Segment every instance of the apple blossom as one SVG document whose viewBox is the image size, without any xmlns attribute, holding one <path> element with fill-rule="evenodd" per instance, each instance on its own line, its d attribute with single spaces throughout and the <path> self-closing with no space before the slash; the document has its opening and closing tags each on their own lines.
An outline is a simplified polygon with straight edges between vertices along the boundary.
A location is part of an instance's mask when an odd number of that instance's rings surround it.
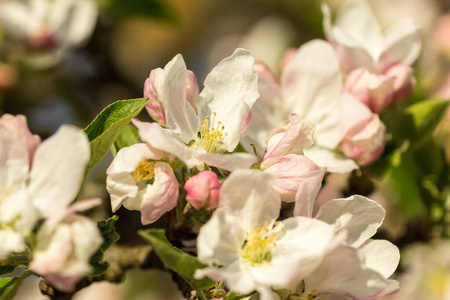
<svg viewBox="0 0 450 300">
<path fill-rule="evenodd" d="M 407 246 L 402 254 L 402 265 L 405 271 L 398 278 L 402 287 L 392 300 L 404 300 L 408 299 L 412 300 L 427 299 L 434 300 L 450 298 L 450 258 L 449 254 L 450 244 L 449 240 L 437 240 L 427 244 L 418 243 Z"/>
<path fill-rule="evenodd" d="M 103 239 L 97 226 L 96 222 L 84 216 L 75 213 L 86 210 L 101 203 L 101 199 L 92 199 L 79 202 L 53 215 L 47 219 L 39 230 L 37 236 L 37 244 L 33 254 L 33 259 L 30 264 L 30 269 L 45 277 L 49 282 L 57 288 L 63 291 L 73 291 L 77 282 L 83 277 L 89 274 L 92 268 L 89 262 L 91 258 L 103 243 Z"/>
<path fill-rule="evenodd" d="M 196 81 L 194 75 L 189 73 L 181 55 L 177 55 L 165 66 L 164 70 L 156 71 L 154 85 L 158 87 L 153 90 L 158 93 L 157 97 L 152 96 L 150 103 L 154 105 L 156 97 L 164 109 L 165 122 L 168 128 L 164 128 L 155 123 L 145 123 L 135 120 L 134 123 L 138 128 L 141 136 L 147 136 L 149 144 L 154 148 L 174 155 L 184 162 L 189 168 L 197 167 L 203 169 L 203 163 L 232 171 L 237 168 L 247 168 L 256 162 L 256 157 L 247 153 L 230 153 L 225 156 L 221 153 L 233 151 L 239 142 L 241 133 L 248 125 L 250 108 L 258 97 L 257 84 L 257 76 L 253 69 L 254 60 L 250 53 L 243 49 L 237 49 L 232 55 L 219 63 L 205 79 L 204 88 L 200 94 L 196 95 Z"/>
<path fill-rule="evenodd" d="M 387 240 L 373 240 L 369 238 L 374 235 L 384 219 L 385 211 L 378 203 L 362 196 L 356 195 L 350 197 L 330 200 L 321 206 L 315 217 L 333 226 L 336 237 L 340 239 L 342 244 L 329 252 L 316 271 L 309 276 L 303 279 L 303 293 L 325 296 L 330 295 L 339 295 L 348 297 L 352 299 L 377 299 L 385 295 L 398 291 L 398 282 L 387 278 L 392 275 L 398 265 L 400 256 L 398 248 Z M 312 216 L 311 199 L 306 200 L 298 193 L 294 216 Z"/>
<path fill-rule="evenodd" d="M 315 187 L 317 193 L 320 188 L 325 171 L 315 164 L 314 162 L 303 155 L 303 149 L 309 147 L 313 144 L 312 137 L 314 129 L 314 125 L 301 119 L 298 115 L 292 114 L 290 120 L 286 122 L 284 126 L 271 130 L 266 137 L 266 150 L 261 160 L 260 169 L 276 178 L 273 187 L 280 195 L 282 201 L 289 202 L 295 201 L 295 195 L 300 187 L 306 188 L 306 184 L 302 184 L 303 181 L 308 182 L 308 187 L 311 191 Z"/>
<path fill-rule="evenodd" d="M 29 0 L 23 1 L 5 0 L 0 2 L 0 24 L 7 35 L 21 42 L 32 51 L 39 54 L 37 60 L 30 57 L 24 57 L 34 65 L 40 67 L 48 67 L 59 61 L 61 57 L 62 51 L 68 48 L 77 46 L 83 43 L 90 37 L 96 24 L 98 12 L 97 4 L 92 0 Z M 46 56 L 41 54 L 51 54 Z"/>
<path fill-rule="evenodd" d="M 188 179 L 185 184 L 184 187 L 187 193 L 186 197 L 186 201 L 192 205 L 195 209 L 200 210 L 203 206 L 208 210 L 218 207 L 219 195 L 221 184 L 219 181 L 217 174 L 211 171 L 203 171 Z"/>
<path fill-rule="evenodd" d="M 266 67 L 260 63 L 254 65 L 259 75 L 259 84 L 260 97 L 252 109 L 252 122 L 242 138 L 242 144 L 249 152 L 251 149 L 250 144 L 254 144 L 259 152 L 265 151 L 264 138 L 271 129 L 281 126 L 291 113 L 295 113 L 315 125 L 314 146 L 304 148 L 304 155 L 311 159 L 321 167 L 325 167 L 328 171 L 345 173 L 357 168 L 357 164 L 351 159 L 345 157 L 336 150 L 350 128 L 372 117 L 371 111 L 363 106 L 358 100 L 348 93 L 343 93 L 342 78 L 338 59 L 331 45 L 323 41 L 316 40 L 307 43 L 298 49 L 295 55 L 290 54 L 290 59 L 285 61 L 285 65 L 282 71 L 280 82 L 279 83 Z M 363 114 L 354 112 L 366 110 Z"/>
<path fill-rule="evenodd" d="M 223 183 L 220 195 L 219 208 L 214 212 L 212 218 L 201 228 L 197 241 L 198 259 L 210 267 L 196 270 L 194 278 L 201 278 L 207 276 L 218 281 L 224 280 L 226 284 L 232 291 L 243 294 L 247 294 L 255 290 L 260 294 L 262 300 L 279 299 L 272 289 L 279 289 L 298 284 L 297 280 L 307 276 L 319 265 L 323 258 L 336 244 L 333 232 L 332 226 L 315 219 L 304 217 L 296 217 L 287 219 L 280 222 L 276 221 L 280 211 L 280 200 L 277 194 L 271 187 L 275 180 L 268 174 L 255 170 L 236 170 Z"/>
<path fill-rule="evenodd" d="M 7 230 L 1 233 L 2 237 L 12 244 L 2 244 L 0 253 L 25 250 L 23 238 L 28 236 L 39 218 L 49 216 L 65 208 L 69 203 L 73 201 L 78 193 L 89 157 L 90 149 L 86 135 L 77 128 L 70 126 L 62 126 L 57 133 L 42 143 L 35 149 L 36 144 L 39 139 L 28 131 L 24 118 L 19 116 L 15 118 L 7 115 L 0 120 L 0 149 L 1 153 L 0 158 L 2 183 L 0 190 L 0 231 Z M 30 169 L 30 161 L 33 157 L 33 161 Z M 3 125 L 6 121 L 8 128 Z M 35 154 L 31 157 L 33 150 Z"/>
<path fill-rule="evenodd" d="M 142 139 L 148 143 L 140 143 L 120 149 L 113 161 L 107 170 L 107 189 L 111 197 L 111 207 L 114 212 L 123 205 L 130 210 L 137 210 L 141 211 L 141 221 L 144 225 L 152 223 L 158 219 L 166 212 L 171 210 L 176 206 L 178 198 L 178 182 L 174 174 L 170 163 L 173 161 L 174 157 L 150 146 L 145 138 Z"/>
<path fill-rule="evenodd" d="M 393 101 L 400 102 L 406 100 L 411 93 L 415 82 L 410 66 L 417 58 L 421 49 L 420 33 L 417 25 L 411 19 L 402 19 L 388 28 L 384 36 L 379 25 L 366 1 L 351 1 L 342 10 L 332 26 L 330 9 L 325 4 L 321 7 L 324 15 L 323 25 L 326 37 L 335 48 L 343 68 L 349 75 L 345 83 L 346 90 L 353 93 L 374 112 L 378 112 Z"/>
</svg>

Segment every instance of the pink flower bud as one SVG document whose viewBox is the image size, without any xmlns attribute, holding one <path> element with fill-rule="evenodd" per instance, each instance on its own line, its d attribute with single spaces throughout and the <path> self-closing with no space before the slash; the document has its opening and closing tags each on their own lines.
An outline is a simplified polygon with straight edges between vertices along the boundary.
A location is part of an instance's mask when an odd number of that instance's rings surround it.
<svg viewBox="0 0 450 300">
<path fill-rule="evenodd" d="M 407 100 L 413 91 L 415 84 L 415 79 L 413 76 L 413 72 L 411 67 L 405 64 L 401 63 L 397 63 L 387 69 L 384 73 L 387 76 L 393 78 L 393 82 L 394 96 L 393 101 L 397 103 L 403 102 L 403 101 Z"/>
<path fill-rule="evenodd" d="M 160 68 L 152 70 L 149 76 L 146 80 L 144 84 L 144 97 L 149 98 L 146 108 L 150 116 L 157 122 L 161 124 L 166 124 L 165 112 L 164 105 L 164 87 L 165 77 L 164 70 Z M 194 73 L 188 70 L 185 90 L 186 88 L 186 100 L 195 108 L 195 101 L 199 94 L 199 88 L 198 84 L 197 79 Z"/>
<path fill-rule="evenodd" d="M 285 66 L 290 63 L 297 53 L 299 49 L 291 47 L 293 48 L 288 48 L 285 52 L 281 60 L 281 69 L 284 69 Z"/>
<path fill-rule="evenodd" d="M 364 104 L 374 112 L 377 113 L 392 102 L 394 94 L 394 78 L 388 76 L 370 73 L 368 70 L 360 68 L 350 72 L 345 81 L 344 90 L 354 95 L 358 100 Z"/>
<path fill-rule="evenodd" d="M 161 124 L 166 124 L 165 114 L 164 107 L 162 102 L 164 82 L 164 69 L 158 68 L 154 69 L 150 72 L 149 78 L 147 78 L 144 84 L 144 97 L 149 99 L 146 108 L 150 116 L 157 122 Z"/>
<path fill-rule="evenodd" d="M 203 206 L 208 210 L 218 207 L 219 193 L 221 185 L 216 174 L 211 171 L 203 171 L 192 177 L 186 182 L 184 188 L 187 193 L 186 199 L 195 209 L 200 210 Z"/>
<path fill-rule="evenodd" d="M 358 165 L 362 166 L 367 165 L 375 161 L 384 151 L 386 130 L 385 126 L 379 119 L 378 114 L 373 114 L 371 118 L 357 124 L 349 130 L 343 140 L 340 144 L 340 148 L 346 156 L 355 160 Z"/>
</svg>

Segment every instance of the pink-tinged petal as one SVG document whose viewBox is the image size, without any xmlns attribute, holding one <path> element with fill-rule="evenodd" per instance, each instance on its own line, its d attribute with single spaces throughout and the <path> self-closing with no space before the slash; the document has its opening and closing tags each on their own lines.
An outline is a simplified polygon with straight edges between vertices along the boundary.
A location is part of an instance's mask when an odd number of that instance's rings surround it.
<svg viewBox="0 0 450 300">
<path fill-rule="evenodd" d="M 339 109 L 340 118 L 339 123 L 339 133 L 343 133 L 340 137 L 340 143 L 346 134 L 347 135 L 350 130 L 362 122 L 366 122 L 372 118 L 373 114 L 369 108 L 360 102 L 351 94 L 346 93 L 340 98 Z"/>
<path fill-rule="evenodd" d="M 392 102 L 394 94 L 394 82 L 393 77 L 389 76 L 373 74 L 364 69 L 356 69 L 350 73 L 346 79 L 345 86 L 345 91 L 354 95 L 358 100 L 369 108 L 373 112 L 377 113 Z"/>
<path fill-rule="evenodd" d="M 291 114 L 290 120 L 286 122 L 282 128 L 276 128 L 267 133 L 266 140 L 267 149 L 262 158 L 261 169 L 264 169 L 273 164 L 275 160 L 287 154 L 303 154 L 303 149 L 309 147 L 314 143 L 312 138 L 315 127 L 312 123 L 302 120 L 298 114 Z"/>
<path fill-rule="evenodd" d="M 298 50 L 299 49 L 293 48 L 288 48 L 285 52 L 281 60 L 280 67 L 281 65 L 281 69 L 284 69 L 291 61 L 295 56 Z"/>
<path fill-rule="evenodd" d="M 372 71 L 376 71 L 376 66 L 374 61 L 369 52 L 365 49 L 364 45 L 349 36 L 340 29 L 332 26 L 331 21 L 331 13 L 329 7 L 322 3 L 322 12 L 324 16 L 323 25 L 326 38 L 333 46 L 339 58 L 342 68 L 347 72 L 357 68 L 364 67 Z"/>
<path fill-rule="evenodd" d="M 375 299 L 379 298 L 381 294 L 391 289 L 391 281 L 386 279 L 380 274 L 374 270 L 365 267 L 364 263 L 361 259 L 357 249 L 341 245 L 328 254 L 317 269 L 311 275 L 305 279 L 305 286 L 315 287 L 318 291 L 325 293 L 331 293 L 349 296 L 350 299 Z"/>
<path fill-rule="evenodd" d="M 107 190 L 110 195 L 111 201 L 111 207 L 113 212 L 117 211 L 127 199 L 136 197 L 139 191 L 139 189 L 134 178 L 132 174 L 128 173 L 118 173 L 116 174 L 111 174 L 107 176 L 106 185 Z"/>
<path fill-rule="evenodd" d="M 390 242 L 386 240 L 372 240 L 370 239 L 360 246 L 359 248 L 363 254 L 365 259 L 365 265 L 370 268 L 378 272 L 383 276 L 387 278 L 392 275 L 397 268 L 400 260 L 400 256 L 399 249 L 395 245 Z"/>
<path fill-rule="evenodd" d="M 441 52 L 445 55 L 450 55 L 450 14 L 448 13 L 439 17 L 439 18 L 435 27 L 433 35 L 433 39 L 434 43 Z"/>
<path fill-rule="evenodd" d="M 208 210 L 218 207 L 219 197 L 219 193 L 221 185 L 218 179 L 217 174 L 211 171 L 204 171 L 193 176 L 185 183 L 184 188 L 187 193 L 186 199 L 195 209 L 200 210 L 203 206 Z"/>
<path fill-rule="evenodd" d="M 198 83 L 197 78 L 193 72 L 189 70 L 187 72 L 186 93 L 186 99 L 191 105 L 195 110 L 196 108 L 196 101 L 199 95 L 199 87 Z"/>
<path fill-rule="evenodd" d="M 350 46 L 356 46 L 354 45 L 362 46 L 371 56 L 375 60 L 378 58 L 382 51 L 381 47 L 382 40 L 381 29 L 369 5 L 366 1 L 353 1 L 344 6 L 337 16 L 334 27 L 340 30 L 344 34 L 357 43 L 358 44 L 347 44 L 348 40 L 341 40 L 340 37 L 335 37 L 338 43 Z"/>
<path fill-rule="evenodd" d="M 14 134 L 4 127 L 0 125 L 0 186 L 2 190 L 7 191 L 11 188 L 15 188 L 23 186 L 26 182 L 28 177 L 29 163 L 29 155 L 26 146 Z"/>
<path fill-rule="evenodd" d="M 207 165 L 217 167 L 229 171 L 234 171 L 240 169 L 249 169 L 258 162 L 258 158 L 255 155 L 248 153 L 239 152 L 223 154 L 215 153 L 206 153 L 203 148 L 198 147 L 194 153 L 194 157 L 200 161 L 207 164 Z"/>
<path fill-rule="evenodd" d="M 26 117 L 23 115 L 18 115 L 14 116 L 9 114 L 3 114 L 0 119 L 0 124 L 6 128 L 19 138 L 26 146 L 28 150 L 29 155 L 30 165 L 31 166 L 35 151 L 41 141 L 40 137 L 37 135 L 33 135 L 30 131 L 27 124 Z"/>
<path fill-rule="evenodd" d="M 188 168 L 193 168 L 199 164 L 198 160 L 194 158 L 194 150 L 188 146 L 184 144 L 176 137 L 174 135 L 172 131 L 167 129 L 164 129 L 156 123 L 152 123 L 142 122 L 137 119 L 133 119 L 132 122 L 138 129 L 140 138 L 153 148 L 160 150 L 173 155 L 180 159 L 186 164 Z"/>
<path fill-rule="evenodd" d="M 321 206 L 315 218 L 326 222 L 333 225 L 337 235 L 342 235 L 345 243 L 350 246 L 357 247 L 363 244 L 368 239 L 375 234 L 377 230 L 382 223 L 385 215 L 385 211 L 379 204 L 374 201 L 362 196 L 355 195 L 350 197 L 330 200 Z"/>
<path fill-rule="evenodd" d="M 162 162 L 157 162 L 155 165 L 155 176 L 153 184 L 148 184 L 142 197 L 142 202 L 140 207 L 142 224 L 145 225 L 152 223 L 159 219 L 162 215 L 176 207 L 177 203 L 179 190 L 178 189 L 178 182 L 169 164 Z"/>
<path fill-rule="evenodd" d="M 340 137 L 335 131 L 340 117 L 337 113 L 342 89 L 342 81 L 341 72 L 338 59 L 332 47 L 329 43 L 318 40 L 314 40 L 300 47 L 297 54 L 285 68 L 282 73 L 281 82 L 283 101 L 282 105 L 284 106 L 286 111 L 297 113 L 303 118 L 316 126 L 315 135 L 315 142 L 328 148 L 333 148 L 339 143 Z"/>
<path fill-rule="evenodd" d="M 265 222 L 270 222 L 277 219 L 280 210 L 281 204 L 278 194 L 272 188 L 275 179 L 270 175 L 261 171 L 255 170 L 236 170 L 223 182 L 220 194 L 219 202 L 219 206 L 227 212 L 232 212 L 239 218 L 244 229 L 248 232 L 259 227 L 263 226 Z"/>
<path fill-rule="evenodd" d="M 304 177 L 320 169 L 314 162 L 306 157 L 301 155 L 289 154 L 279 158 L 270 166 L 263 171 L 271 175 L 276 179 L 273 185 L 274 190 L 279 193 L 282 201 L 287 202 L 294 202 L 296 194 L 300 187 Z M 314 178 L 320 183 L 323 176 L 323 171 L 318 173 L 313 173 L 317 176 Z"/>
<path fill-rule="evenodd" d="M 304 176 L 295 195 L 295 199 L 294 216 L 302 216 L 311 217 L 312 215 L 315 200 L 316 200 L 318 193 L 322 186 L 322 182 L 325 172 L 322 168 L 318 170 L 312 171 Z"/>
<path fill-rule="evenodd" d="M 339 173 L 348 173 L 358 168 L 358 166 L 355 161 L 340 154 L 332 151 L 328 149 L 314 146 L 310 148 L 304 149 L 304 155 L 313 161 L 319 166 L 325 168 L 328 172 Z"/>
<path fill-rule="evenodd" d="M 418 25 L 410 19 L 401 19 L 388 28 L 385 34 L 384 47 L 383 52 L 378 63 L 379 71 L 384 72 L 389 67 L 396 63 L 401 62 L 407 65 L 412 65 L 419 55 L 422 47 L 420 32 Z"/>
<path fill-rule="evenodd" d="M 36 151 L 33 166 L 30 175 L 30 182 L 29 189 L 33 199 L 33 204 L 39 209 L 43 216 L 49 216 L 66 207 L 74 200 L 79 191 L 84 175 L 85 169 L 90 157 L 90 150 L 88 138 L 84 132 L 73 126 L 64 125 L 51 137 L 42 143 Z"/>
<path fill-rule="evenodd" d="M 402 63 L 397 63 L 392 66 L 386 70 L 384 74 L 389 77 L 393 78 L 393 87 L 395 92 L 394 95 L 394 102 L 399 103 L 403 102 L 403 101 L 407 100 L 413 91 L 415 84 L 415 79 L 413 75 L 413 71 L 411 67 Z"/>
<path fill-rule="evenodd" d="M 159 68 L 153 69 L 150 73 L 149 78 L 147 78 L 144 84 L 144 97 L 150 99 L 146 105 L 146 109 L 151 117 L 157 122 L 161 124 L 166 124 L 165 112 L 163 102 L 164 78 L 164 69 Z"/>
<path fill-rule="evenodd" d="M 221 121 L 224 126 L 224 136 L 222 141 L 226 146 L 226 150 L 232 152 L 237 145 L 239 141 L 242 128 L 253 104 L 259 97 L 257 81 L 258 75 L 253 71 L 254 57 L 246 50 L 237 48 L 231 56 L 221 61 L 207 76 L 204 83 L 204 88 L 201 92 L 197 107 L 201 123 L 204 117 L 212 115 L 216 111 L 216 120 Z"/>
<path fill-rule="evenodd" d="M 188 83 L 188 77 L 185 63 L 181 55 L 177 55 L 165 66 L 164 71 L 165 78 L 164 83 L 163 102 L 165 109 L 166 122 L 172 131 L 177 134 L 182 141 L 187 144 L 192 140 L 197 138 L 197 130 L 199 123 L 194 109 L 186 98 L 186 87 Z"/>
<path fill-rule="evenodd" d="M 386 140 L 386 128 L 379 118 L 377 114 L 373 114 L 372 118 L 358 124 L 349 130 L 346 136 L 341 143 L 340 146 L 345 155 L 353 159 L 361 166 L 367 165 L 373 162 L 383 153 Z"/>
</svg>

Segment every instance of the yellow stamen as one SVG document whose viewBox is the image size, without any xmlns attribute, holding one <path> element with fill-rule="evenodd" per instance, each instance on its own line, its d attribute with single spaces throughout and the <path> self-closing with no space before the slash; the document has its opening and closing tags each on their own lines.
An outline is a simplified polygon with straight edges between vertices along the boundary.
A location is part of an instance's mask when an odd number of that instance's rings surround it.
<svg viewBox="0 0 450 300">
<path fill-rule="evenodd" d="M 210 121 L 210 116 L 206 116 L 204 120 L 202 125 L 197 128 L 200 134 L 200 141 L 199 143 L 207 152 L 212 153 L 219 152 L 223 152 L 223 149 L 221 149 L 222 143 L 221 141 L 223 137 L 223 132 L 226 126 L 223 126 L 221 121 L 217 121 L 217 128 L 215 124 L 217 113 L 213 111 L 213 117 L 210 124 L 209 119 Z"/>
<path fill-rule="evenodd" d="M 138 165 L 135 170 L 133 175 L 136 182 L 137 183 L 141 181 L 144 181 L 153 179 L 155 175 L 154 170 L 155 162 L 154 161 L 142 160 Z"/>
</svg>

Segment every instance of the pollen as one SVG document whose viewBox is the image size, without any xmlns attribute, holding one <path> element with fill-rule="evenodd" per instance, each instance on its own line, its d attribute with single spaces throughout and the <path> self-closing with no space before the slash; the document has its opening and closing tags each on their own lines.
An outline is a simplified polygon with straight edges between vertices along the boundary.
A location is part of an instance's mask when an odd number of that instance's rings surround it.
<svg viewBox="0 0 450 300">
<path fill-rule="evenodd" d="M 216 119 L 217 113 L 213 111 L 212 117 L 206 116 L 201 126 L 198 127 L 200 137 L 200 141 L 199 143 L 206 151 L 210 153 L 223 152 L 221 148 L 223 144 L 222 142 L 223 136 L 223 132 L 225 127 L 220 120 L 216 124 Z"/>
<path fill-rule="evenodd" d="M 241 253 L 242 257 L 248 262 L 253 265 L 259 265 L 265 262 L 269 262 L 272 258 L 272 249 L 276 246 L 276 242 L 278 235 L 280 231 L 284 230 L 283 225 L 277 222 L 272 225 L 266 222 L 263 227 L 256 228 L 249 234 L 248 234 Z"/>
<path fill-rule="evenodd" d="M 144 181 L 153 179 L 155 175 L 154 171 L 154 167 L 156 162 L 143 159 L 140 163 L 139 163 L 134 172 L 133 176 L 137 184 L 141 181 Z"/>
</svg>

